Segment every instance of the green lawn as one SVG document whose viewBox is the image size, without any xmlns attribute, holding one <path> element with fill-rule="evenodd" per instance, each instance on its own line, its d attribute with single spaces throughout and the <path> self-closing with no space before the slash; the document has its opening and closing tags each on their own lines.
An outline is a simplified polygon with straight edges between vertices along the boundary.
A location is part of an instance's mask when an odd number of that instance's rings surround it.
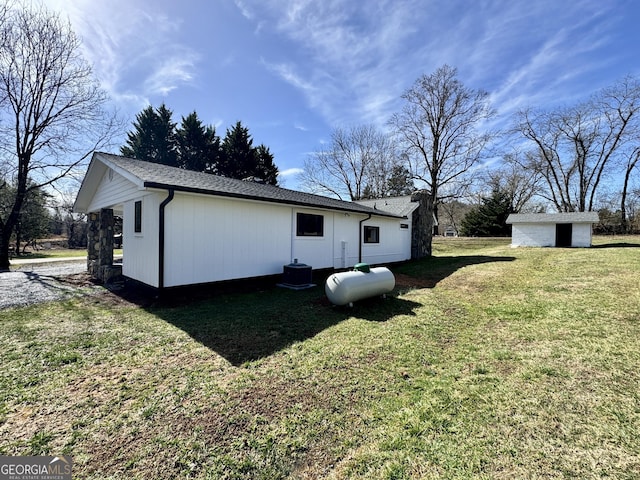
<svg viewBox="0 0 640 480">
<path fill-rule="evenodd" d="M 511 249 L 507 240 L 438 239 L 433 258 L 393 268 L 398 285 L 392 297 L 360 301 L 353 309 L 331 307 L 323 296 L 323 286 L 300 292 L 268 287 L 241 294 L 220 292 L 207 299 L 182 298 L 167 302 L 139 299 L 137 303 L 108 293 L 33 307 L 0 311 L 0 455 L 70 454 L 74 459 L 74 477 L 95 479 L 246 478 L 422 479 L 427 478 L 639 478 L 640 464 L 640 237 L 601 237 L 592 249 Z"/>
</svg>

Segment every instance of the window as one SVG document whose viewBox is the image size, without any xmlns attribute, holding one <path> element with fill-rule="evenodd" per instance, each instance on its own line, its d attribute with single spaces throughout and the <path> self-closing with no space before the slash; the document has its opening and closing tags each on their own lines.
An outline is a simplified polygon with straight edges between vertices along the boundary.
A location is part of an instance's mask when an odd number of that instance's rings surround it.
<svg viewBox="0 0 640 480">
<path fill-rule="evenodd" d="M 364 226 L 364 243 L 379 243 L 379 227 L 375 226 Z"/>
<path fill-rule="evenodd" d="M 401 229 L 408 229 L 409 227 L 409 225 L 404 223 L 401 223 L 400 226 Z"/>
<path fill-rule="evenodd" d="M 297 221 L 296 236 L 308 236 L 323 237 L 323 231 L 324 217 L 321 215 L 317 215 L 301 213 L 297 213 Z"/>
<path fill-rule="evenodd" d="M 142 231 L 142 201 L 135 201 L 134 206 L 134 233 L 141 233 Z"/>
</svg>

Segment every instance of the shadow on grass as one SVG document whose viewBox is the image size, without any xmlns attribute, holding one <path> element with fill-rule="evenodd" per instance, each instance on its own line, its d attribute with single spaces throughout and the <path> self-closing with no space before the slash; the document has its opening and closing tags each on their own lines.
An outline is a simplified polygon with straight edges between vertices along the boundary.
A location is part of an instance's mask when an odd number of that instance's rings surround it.
<svg viewBox="0 0 640 480">
<path fill-rule="evenodd" d="M 332 306 L 324 294 L 324 284 L 328 273 L 315 273 L 314 280 L 317 285 L 311 289 L 296 291 L 275 287 L 279 278 L 242 281 L 166 290 L 161 297 L 135 294 L 129 288 L 121 292 L 122 296 L 137 303 L 150 312 L 186 332 L 195 340 L 219 354 L 236 366 L 268 356 L 297 342 L 301 342 L 349 318 L 354 318 L 372 322 L 384 322 L 398 315 L 414 315 L 421 304 L 398 296 L 398 292 L 405 291 L 404 283 L 397 281 L 398 287 L 388 298 L 374 297 L 356 302 L 353 308 Z M 495 257 L 470 256 L 466 257 L 435 257 L 390 268 L 402 279 L 413 278 L 417 282 L 428 282 L 434 286 L 442 279 L 464 266 L 475 264 L 500 261 L 512 261 L 514 257 Z"/>
<path fill-rule="evenodd" d="M 640 248 L 640 243 L 633 243 L 623 242 L 621 243 L 610 243 L 594 245 L 593 244 L 591 248 L 599 249 L 610 248 Z"/>
<path fill-rule="evenodd" d="M 334 307 L 328 304 L 319 286 L 304 292 L 284 291 L 275 287 L 264 292 L 225 296 L 211 301 L 205 301 L 193 306 L 185 307 L 153 309 L 153 313 L 186 332 L 194 339 L 222 356 L 236 366 L 268 356 L 298 342 L 302 342 L 351 317 L 377 322 L 383 322 L 397 315 L 415 315 L 414 311 L 420 304 L 395 297 L 366 299 L 350 309 L 346 307 Z"/>
</svg>

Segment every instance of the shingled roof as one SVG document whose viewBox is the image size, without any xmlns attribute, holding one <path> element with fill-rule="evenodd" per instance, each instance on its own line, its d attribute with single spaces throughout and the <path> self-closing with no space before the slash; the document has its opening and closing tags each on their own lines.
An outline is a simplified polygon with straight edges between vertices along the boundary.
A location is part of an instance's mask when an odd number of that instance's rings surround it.
<svg viewBox="0 0 640 480">
<path fill-rule="evenodd" d="M 597 212 L 570 212 L 568 213 L 559 213 L 547 214 L 543 213 L 531 214 L 513 214 L 509 215 L 506 221 L 507 224 L 522 223 L 598 223 L 599 217 Z"/>
<path fill-rule="evenodd" d="M 392 217 L 403 217 L 393 213 L 377 210 L 368 206 L 317 195 L 249 181 L 238 180 L 205 173 L 197 172 L 106 153 L 96 152 L 92 158 L 92 163 L 99 161 L 123 175 L 141 187 L 153 189 L 172 189 L 176 191 L 245 199 L 350 212 Z"/>
<path fill-rule="evenodd" d="M 382 211 L 404 217 L 408 217 L 419 205 L 419 202 L 411 202 L 411 195 L 406 196 L 388 197 L 375 199 L 361 200 L 357 201 L 359 204 L 373 208 L 378 211 Z"/>
</svg>

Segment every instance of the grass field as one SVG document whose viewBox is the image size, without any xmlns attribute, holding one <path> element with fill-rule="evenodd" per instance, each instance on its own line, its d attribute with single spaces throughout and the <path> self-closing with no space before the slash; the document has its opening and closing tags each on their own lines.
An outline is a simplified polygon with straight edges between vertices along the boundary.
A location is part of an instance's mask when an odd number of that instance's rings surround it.
<svg viewBox="0 0 640 480">
<path fill-rule="evenodd" d="M 298 292 L 269 287 L 245 293 L 220 293 L 204 299 L 164 302 L 138 298 L 135 302 L 110 293 L 0 312 L 0 455 L 69 454 L 74 458 L 74 478 L 104 479 L 245 478 L 425 479 L 432 478 L 639 478 L 640 463 L 640 237 L 600 238 L 593 249 L 510 249 L 507 240 L 437 239 L 433 258 L 394 267 L 398 286 L 389 298 L 360 301 L 353 309 L 330 307 L 321 287 Z"/>
</svg>

